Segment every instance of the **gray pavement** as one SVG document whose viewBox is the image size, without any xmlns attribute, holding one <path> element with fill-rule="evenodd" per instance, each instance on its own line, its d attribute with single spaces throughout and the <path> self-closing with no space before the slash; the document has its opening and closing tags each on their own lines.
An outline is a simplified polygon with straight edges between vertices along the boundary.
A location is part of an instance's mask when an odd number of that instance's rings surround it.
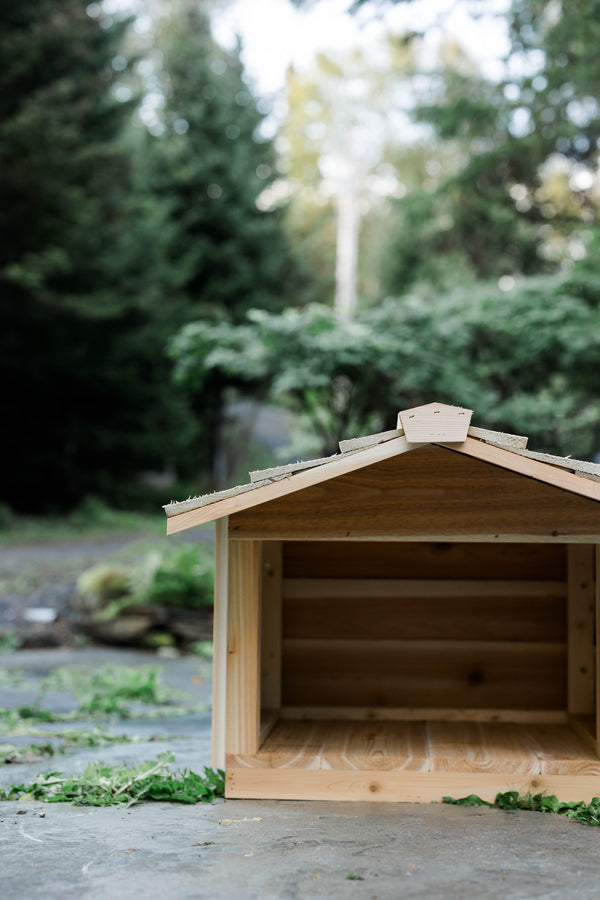
<svg viewBox="0 0 600 900">
<path fill-rule="evenodd" d="M 600 829 L 585 827 L 557 816 L 430 804 L 409 804 L 220 800 L 213 803 L 187 806 L 145 802 L 128 808 L 92 808 L 32 802 L 0 802 L 0 897 L 10 900 L 88 898 L 92 900 L 136 898 L 274 898 L 378 898 L 523 898 L 600 898 Z M 136 743 L 81 750 L 37 764 L 0 767 L 0 784 L 18 783 L 41 771 L 80 772 L 91 759 L 129 765 L 151 759 L 166 748 L 175 754 L 176 765 L 199 771 L 210 762 L 210 720 L 206 710 L 190 715 L 156 719 L 135 719 L 112 724 L 115 731 L 149 738 Z M 0 671 L 26 670 L 29 685 L 56 665 L 113 662 L 120 664 L 160 663 L 167 684 L 191 692 L 203 709 L 211 696 L 206 663 L 193 658 L 159 660 L 146 654 L 108 650 L 62 651 L 26 651 L 0 657 Z M 20 705 L 19 686 L 9 685 L 6 675 L 0 688 L 0 705 Z M 64 696 L 45 700 L 65 704 Z M 167 736 L 167 740 L 151 741 L 152 736 Z"/>
</svg>

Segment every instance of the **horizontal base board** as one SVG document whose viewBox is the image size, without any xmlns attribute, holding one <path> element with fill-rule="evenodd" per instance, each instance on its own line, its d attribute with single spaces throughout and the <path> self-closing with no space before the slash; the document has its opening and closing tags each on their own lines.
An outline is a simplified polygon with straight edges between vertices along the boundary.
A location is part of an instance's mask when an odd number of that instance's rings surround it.
<svg viewBox="0 0 600 900">
<path fill-rule="evenodd" d="M 560 800 L 589 802 L 600 793 L 600 775 L 546 775 L 533 777 L 482 773 L 400 772 L 281 769 L 252 769 L 236 765 L 233 757 L 227 764 L 225 793 L 227 798 L 391 802 L 439 802 L 446 796 L 460 798 L 473 793 L 488 801 L 493 801 L 497 793 L 515 790 L 522 794 L 554 793 Z"/>
<path fill-rule="evenodd" d="M 473 793 L 491 800 L 497 793 L 510 790 L 557 793 L 561 799 L 585 799 L 600 795 L 600 760 L 594 749 L 567 724 L 462 722 L 280 720 L 257 753 L 252 755 L 228 755 L 226 761 L 226 796 L 273 799 L 305 799 L 376 800 L 423 802 Z"/>
</svg>

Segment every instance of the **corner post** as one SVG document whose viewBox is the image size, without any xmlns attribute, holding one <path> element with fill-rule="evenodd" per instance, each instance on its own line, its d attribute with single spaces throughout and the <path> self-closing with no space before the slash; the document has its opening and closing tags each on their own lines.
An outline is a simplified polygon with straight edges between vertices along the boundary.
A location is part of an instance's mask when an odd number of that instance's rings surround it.
<svg viewBox="0 0 600 900">
<path fill-rule="evenodd" d="M 227 652 L 228 592 L 228 516 L 216 521 L 215 550 L 215 578 L 214 601 L 213 642 L 212 745 L 212 767 L 224 769 L 225 765 Z"/>
<path fill-rule="evenodd" d="M 226 707 L 225 756 L 232 755 L 255 755 L 259 749 L 260 709 L 260 646 L 262 563 L 262 542 L 251 540 L 229 542 L 228 589 Z"/>
<path fill-rule="evenodd" d="M 567 641 L 567 709 L 569 714 L 590 716 L 596 713 L 596 684 L 594 638 L 597 599 L 594 572 L 594 559 L 597 549 L 591 544 L 570 544 L 568 548 Z"/>
</svg>

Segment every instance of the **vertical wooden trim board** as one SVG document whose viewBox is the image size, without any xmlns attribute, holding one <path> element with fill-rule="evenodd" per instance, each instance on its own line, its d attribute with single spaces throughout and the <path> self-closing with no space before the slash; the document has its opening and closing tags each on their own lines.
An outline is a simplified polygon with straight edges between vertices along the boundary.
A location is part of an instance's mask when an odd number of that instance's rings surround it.
<svg viewBox="0 0 600 900">
<path fill-rule="evenodd" d="M 567 617 L 568 633 L 567 680 L 568 712 L 572 714 L 593 715 L 596 710 L 595 660 L 594 643 L 595 613 L 594 544 L 568 546 L 568 606 Z"/>
<path fill-rule="evenodd" d="M 260 623 L 262 568 L 261 542 L 249 540 L 229 544 L 227 650 L 226 702 L 226 754 L 252 754 L 258 752 L 260 727 Z"/>
<path fill-rule="evenodd" d="M 261 709 L 271 712 L 281 709 L 281 656 L 282 634 L 282 544 L 278 541 L 268 541 L 263 543 L 262 566 L 261 654 Z"/>
<path fill-rule="evenodd" d="M 595 707 L 595 722 L 596 750 L 600 754 L 600 544 L 596 544 L 595 547 L 595 692 L 596 696 Z"/>
<path fill-rule="evenodd" d="M 212 767 L 224 769 L 225 765 L 226 684 L 227 666 L 227 615 L 228 583 L 228 516 L 216 522 L 215 549 L 215 579 L 213 635 L 213 676 L 212 749 Z"/>
</svg>

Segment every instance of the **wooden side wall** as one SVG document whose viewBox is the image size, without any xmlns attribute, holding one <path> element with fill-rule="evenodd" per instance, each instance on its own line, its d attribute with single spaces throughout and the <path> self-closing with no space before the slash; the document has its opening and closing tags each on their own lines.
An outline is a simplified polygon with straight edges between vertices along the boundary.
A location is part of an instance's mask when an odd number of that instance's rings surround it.
<svg viewBox="0 0 600 900">
<path fill-rule="evenodd" d="M 547 544 L 464 544 L 286 541 L 283 545 L 282 699 L 283 707 L 440 708 L 506 710 L 565 710 L 567 701 L 566 547 Z"/>
</svg>

